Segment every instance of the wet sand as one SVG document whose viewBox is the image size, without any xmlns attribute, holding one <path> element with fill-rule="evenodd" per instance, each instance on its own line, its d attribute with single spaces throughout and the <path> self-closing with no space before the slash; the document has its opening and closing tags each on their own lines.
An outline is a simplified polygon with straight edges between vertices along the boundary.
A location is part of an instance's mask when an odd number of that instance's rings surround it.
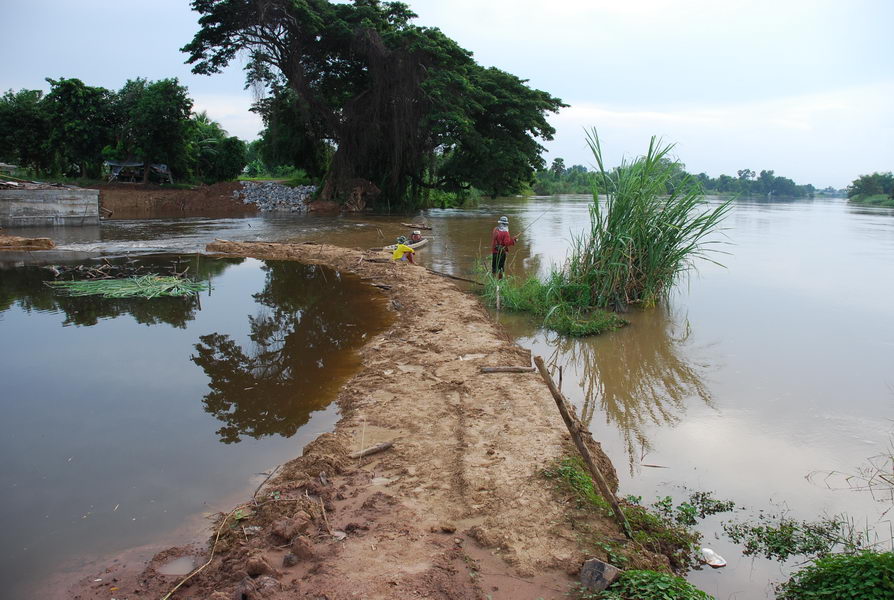
<svg viewBox="0 0 894 600">
<path fill-rule="evenodd" d="M 176 592 L 175 598 L 402 598 L 565 598 L 585 555 L 568 517 L 570 510 L 539 471 L 570 450 L 569 439 L 545 384 L 537 374 L 481 374 L 480 366 L 527 365 L 531 358 L 494 323 L 476 299 L 420 266 L 369 261 L 386 257 L 326 245 L 218 242 L 208 245 L 208 252 L 322 264 L 366 278 L 388 297 L 396 318 L 389 328 L 363 346 L 361 370 L 340 390 L 337 400 L 342 415 L 334 433 L 321 436 L 305 448 L 303 456 L 283 465 L 256 494 L 214 527 L 211 542 L 165 550 L 148 563 L 124 566 L 113 557 L 61 597 L 109 598 L 112 586 L 130 598 L 161 598 L 183 578 L 158 571 L 173 560 L 193 554 L 196 564 L 205 564 L 216 530 L 221 532 L 211 563 Z M 348 454 L 383 442 L 393 442 L 391 450 L 354 460 Z M 607 519 L 594 525 L 608 538 L 624 539 L 614 523 Z M 616 483 L 610 460 L 599 450 L 600 463 Z M 661 565 L 661 558 L 642 554 L 642 565 Z"/>
</svg>

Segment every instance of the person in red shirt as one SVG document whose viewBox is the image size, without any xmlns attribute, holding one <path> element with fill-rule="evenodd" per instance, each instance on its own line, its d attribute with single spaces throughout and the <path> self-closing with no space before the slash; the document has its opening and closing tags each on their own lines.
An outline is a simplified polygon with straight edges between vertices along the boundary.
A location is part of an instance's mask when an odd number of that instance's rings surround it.
<svg viewBox="0 0 894 600">
<path fill-rule="evenodd" d="M 497 227 L 492 231 L 492 274 L 499 279 L 503 279 L 506 257 L 508 253 L 508 248 L 516 243 L 518 236 L 514 237 L 510 237 L 508 217 L 503 216 L 499 219 Z"/>
</svg>

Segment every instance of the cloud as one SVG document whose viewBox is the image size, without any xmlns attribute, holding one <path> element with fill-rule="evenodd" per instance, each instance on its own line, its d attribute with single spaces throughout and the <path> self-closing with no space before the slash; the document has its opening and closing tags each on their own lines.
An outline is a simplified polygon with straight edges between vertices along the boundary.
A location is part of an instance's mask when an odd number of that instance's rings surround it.
<svg viewBox="0 0 894 600">
<path fill-rule="evenodd" d="M 562 156 L 569 163 L 592 161 L 585 151 L 582 129 L 598 126 L 610 164 L 616 164 L 622 155 L 633 156 L 643 152 L 651 135 L 658 135 L 677 144 L 677 154 L 692 172 L 704 171 L 714 176 L 746 167 L 754 169 L 772 169 L 801 183 L 842 187 L 859 174 L 876 170 L 890 170 L 894 164 L 894 152 L 888 143 L 894 134 L 894 120 L 889 109 L 894 93 L 894 82 L 746 103 L 635 110 L 589 102 L 576 102 L 551 119 L 557 130 L 556 140 L 548 145 L 550 157 Z"/>
<path fill-rule="evenodd" d="M 201 93 L 193 95 L 195 112 L 206 111 L 210 118 L 221 123 L 230 135 L 234 135 L 246 140 L 254 140 L 263 127 L 261 117 L 250 111 L 253 99 L 249 91 L 239 94 L 205 94 Z"/>
</svg>

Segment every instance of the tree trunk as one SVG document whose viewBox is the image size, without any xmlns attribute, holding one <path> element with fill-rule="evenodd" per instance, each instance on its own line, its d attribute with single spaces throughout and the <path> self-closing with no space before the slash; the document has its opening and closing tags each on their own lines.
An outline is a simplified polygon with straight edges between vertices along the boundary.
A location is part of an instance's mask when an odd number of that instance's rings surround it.
<svg viewBox="0 0 894 600">
<path fill-rule="evenodd" d="M 148 184 L 150 171 L 151 169 L 150 163 L 148 159 L 144 159 L 144 168 L 143 179 L 142 183 L 145 185 Z"/>
</svg>

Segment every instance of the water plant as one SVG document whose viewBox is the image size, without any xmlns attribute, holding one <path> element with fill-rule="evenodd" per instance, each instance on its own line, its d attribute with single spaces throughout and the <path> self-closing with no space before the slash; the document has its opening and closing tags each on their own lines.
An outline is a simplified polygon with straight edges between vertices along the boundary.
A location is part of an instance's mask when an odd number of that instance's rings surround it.
<svg viewBox="0 0 894 600">
<path fill-rule="evenodd" d="M 572 239 L 571 253 L 562 274 L 565 285 L 586 289 L 589 305 L 605 308 L 639 304 L 645 307 L 653 306 L 666 296 L 680 276 L 689 270 L 696 258 L 711 260 L 710 253 L 718 240 L 709 239 L 731 208 L 729 201 L 708 209 L 698 182 L 688 175 L 672 186 L 668 185 L 679 172 L 679 163 L 670 156 L 674 146 L 652 137 L 646 154 L 631 161 L 624 160 L 620 166 L 610 171 L 606 169 L 598 133 L 595 128 L 587 133 L 587 142 L 597 164 L 594 198 L 590 208 L 590 228 Z M 600 199 L 600 194 L 604 194 L 604 205 Z"/>
<path fill-rule="evenodd" d="M 650 507 L 640 505 L 641 498 L 629 496 L 622 502 L 622 508 L 633 531 L 633 543 L 622 546 L 613 543 L 607 548 L 607 541 L 594 533 L 582 541 L 614 564 L 626 564 L 643 548 L 668 557 L 671 568 L 676 572 L 684 572 L 696 562 L 695 551 L 701 536 L 688 528 L 697 514 L 731 510 L 733 503 L 714 500 L 709 493 L 704 493 L 698 497 L 704 500 L 710 499 L 714 503 L 704 502 L 700 505 L 685 502 L 675 507 L 670 497 L 658 500 Z M 576 457 L 565 457 L 541 471 L 543 476 L 555 482 L 559 492 L 568 495 L 585 519 L 588 512 L 606 515 L 611 515 L 611 506 L 596 490 L 580 459 Z M 576 520 L 574 527 L 579 531 L 586 531 L 585 524 Z"/>
<path fill-rule="evenodd" d="M 761 555 L 769 559 L 784 561 L 793 556 L 821 557 L 829 554 L 837 548 L 846 553 L 853 553 L 866 547 L 866 535 L 858 530 L 843 516 L 825 517 L 815 521 L 800 521 L 784 515 L 760 513 L 756 519 L 746 522 L 723 523 L 723 529 L 733 542 L 744 544 L 744 555 Z"/>
<path fill-rule="evenodd" d="M 195 296 L 200 292 L 208 289 L 209 284 L 205 282 L 198 282 L 175 276 L 163 276 L 150 274 L 148 275 L 118 279 L 104 279 L 69 281 L 58 281 L 46 282 L 47 285 L 68 296 L 91 296 L 96 295 L 105 298 L 119 299 L 124 298 L 143 298 Z"/>
</svg>

